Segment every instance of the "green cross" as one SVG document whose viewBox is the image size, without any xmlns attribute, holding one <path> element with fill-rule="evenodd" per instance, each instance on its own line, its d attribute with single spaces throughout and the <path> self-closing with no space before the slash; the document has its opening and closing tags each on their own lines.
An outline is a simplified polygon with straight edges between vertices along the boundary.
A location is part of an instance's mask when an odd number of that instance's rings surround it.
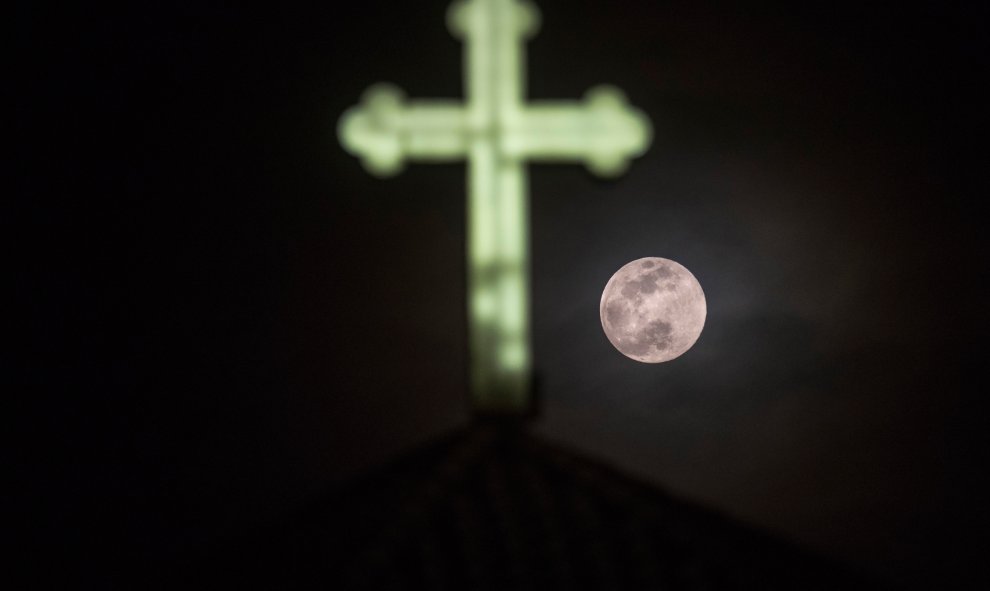
<svg viewBox="0 0 990 591">
<path fill-rule="evenodd" d="M 530 346 L 527 177 L 526 161 L 581 161 L 594 173 L 606 177 L 623 173 L 630 159 L 642 154 L 650 144 L 652 132 L 647 116 L 629 106 L 620 90 L 602 85 L 588 91 L 583 101 L 524 101 L 524 39 L 537 33 L 540 12 L 526 0 L 459 0 L 449 8 L 447 22 L 452 35 L 465 40 L 464 71 L 466 102 L 447 100 L 406 100 L 398 88 L 383 83 L 367 89 L 360 105 L 347 110 L 340 119 L 338 131 L 343 147 L 360 158 L 369 173 L 383 177 L 398 173 L 406 159 L 439 162 L 468 159 L 467 249 L 470 380 L 474 409 L 481 412 L 512 413 L 528 410 L 532 366 Z"/>
</svg>

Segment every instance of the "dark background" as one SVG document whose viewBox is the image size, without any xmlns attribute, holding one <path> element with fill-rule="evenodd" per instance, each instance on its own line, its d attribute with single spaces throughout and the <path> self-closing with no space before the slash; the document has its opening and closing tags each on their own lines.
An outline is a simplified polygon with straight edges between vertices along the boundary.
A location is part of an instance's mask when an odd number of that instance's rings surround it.
<svg viewBox="0 0 990 591">
<path fill-rule="evenodd" d="M 832 3 L 754 9 L 690 2 L 542 2 L 542 31 L 529 46 L 529 96 L 573 99 L 598 82 L 618 85 L 654 122 L 654 145 L 619 181 L 599 181 L 579 166 L 537 165 L 530 168 L 534 342 L 543 409 L 533 429 L 551 440 L 808 548 L 903 584 L 957 583 L 981 568 L 987 521 L 983 392 L 975 377 L 987 316 L 980 284 L 986 273 L 979 206 L 986 194 L 983 96 L 976 93 L 986 65 L 986 8 L 906 5 L 878 8 Z M 374 81 L 394 81 L 414 98 L 461 96 L 461 48 L 443 25 L 447 2 L 365 2 L 339 7 L 327 2 L 248 9 L 205 2 L 179 8 L 16 8 L 9 127 L 13 144 L 12 242 L 15 345 L 10 399 L 20 410 L 14 449 L 27 518 L 21 551 L 59 563 L 58 574 L 96 582 L 174 569 L 284 515 L 335 486 L 470 420 L 466 381 L 463 165 L 412 165 L 396 179 L 376 180 L 342 150 L 335 136 L 336 119 Z M 675 259 L 695 273 L 708 295 L 708 324 L 697 345 L 676 362 L 654 366 L 631 362 L 608 345 L 598 322 L 598 299 L 606 281 L 622 264 L 645 255 Z"/>
</svg>

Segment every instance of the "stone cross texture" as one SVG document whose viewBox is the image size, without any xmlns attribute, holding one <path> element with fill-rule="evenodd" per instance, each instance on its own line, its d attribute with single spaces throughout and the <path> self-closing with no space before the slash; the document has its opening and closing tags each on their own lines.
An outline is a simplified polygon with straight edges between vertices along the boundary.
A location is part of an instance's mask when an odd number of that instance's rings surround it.
<svg viewBox="0 0 990 591">
<path fill-rule="evenodd" d="M 453 35 L 464 40 L 464 103 L 451 100 L 406 100 L 398 88 L 383 83 L 371 87 L 364 94 L 360 105 L 347 110 L 339 120 L 338 133 L 344 148 L 361 159 L 369 173 L 382 177 L 398 173 L 406 159 L 439 162 L 467 159 L 467 222 L 469 365 L 471 394 L 475 411 L 493 413 L 514 413 L 528 411 L 531 384 L 532 358 L 530 349 L 527 161 L 582 161 L 593 174 L 612 177 L 624 172 L 629 160 L 644 153 L 653 136 L 648 118 L 628 105 L 622 93 L 614 87 L 598 86 L 588 91 L 583 101 L 524 101 L 525 66 L 524 40 L 537 32 L 540 16 L 535 7 L 525 0 L 458 0 L 448 10 L 447 25 Z"/>
</svg>

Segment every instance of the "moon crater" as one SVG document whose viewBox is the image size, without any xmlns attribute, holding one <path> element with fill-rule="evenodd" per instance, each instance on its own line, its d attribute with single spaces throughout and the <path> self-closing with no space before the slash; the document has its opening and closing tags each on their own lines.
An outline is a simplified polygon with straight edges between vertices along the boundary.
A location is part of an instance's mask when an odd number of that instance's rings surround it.
<svg viewBox="0 0 990 591">
<path fill-rule="evenodd" d="M 621 353 L 635 360 L 648 363 L 657 363 L 671 360 L 683 354 L 694 345 L 703 329 L 707 312 L 705 296 L 697 279 L 685 267 L 674 261 L 658 257 L 649 257 L 630 262 L 617 271 L 606 285 L 601 300 L 600 313 L 602 325 L 607 338 Z"/>
</svg>

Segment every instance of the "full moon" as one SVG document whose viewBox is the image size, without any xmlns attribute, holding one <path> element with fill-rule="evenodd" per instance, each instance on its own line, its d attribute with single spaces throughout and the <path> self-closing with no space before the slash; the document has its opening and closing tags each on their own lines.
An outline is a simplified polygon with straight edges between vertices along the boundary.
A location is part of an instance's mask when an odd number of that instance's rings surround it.
<svg viewBox="0 0 990 591">
<path fill-rule="evenodd" d="M 607 338 L 621 353 L 634 360 L 647 363 L 659 363 L 677 358 L 693 346 L 703 330 L 707 312 L 705 295 L 699 283 L 692 273 L 675 261 L 658 257 L 646 257 L 627 263 L 614 274 L 605 286 L 600 305 L 601 322 Z"/>
</svg>

